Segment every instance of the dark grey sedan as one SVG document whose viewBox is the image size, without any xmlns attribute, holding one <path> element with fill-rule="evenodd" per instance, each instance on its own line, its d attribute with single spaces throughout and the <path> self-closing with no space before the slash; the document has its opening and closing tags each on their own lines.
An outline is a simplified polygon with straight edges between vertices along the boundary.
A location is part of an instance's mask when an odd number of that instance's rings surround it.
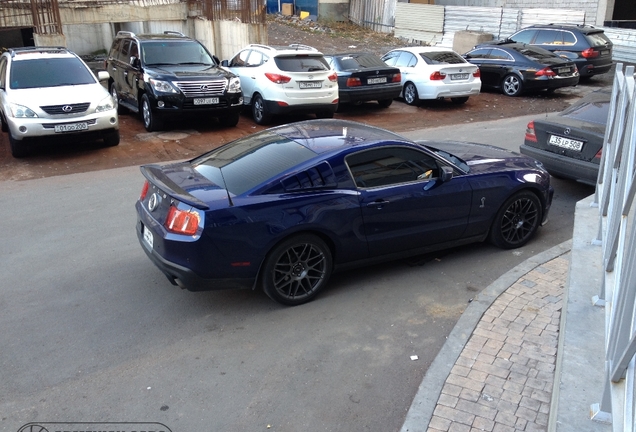
<svg viewBox="0 0 636 432">
<path fill-rule="evenodd" d="M 520 146 L 520 152 L 542 162 L 545 167 L 553 176 L 571 179 L 584 183 L 594 185 L 597 179 L 602 151 L 611 95 L 611 88 L 606 88 L 591 93 L 584 97 L 567 109 L 552 117 L 533 120 L 528 124 L 525 137 L 524 144 Z"/>
</svg>

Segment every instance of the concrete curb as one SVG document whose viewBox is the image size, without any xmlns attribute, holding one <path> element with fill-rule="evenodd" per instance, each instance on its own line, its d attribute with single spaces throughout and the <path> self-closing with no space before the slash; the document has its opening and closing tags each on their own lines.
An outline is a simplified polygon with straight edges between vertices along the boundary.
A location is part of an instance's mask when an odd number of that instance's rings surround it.
<svg viewBox="0 0 636 432">
<path fill-rule="evenodd" d="M 400 432 L 413 432 L 426 431 L 438 401 L 445 382 L 465 346 L 484 313 L 496 299 L 520 278 L 535 268 L 571 250 L 573 240 L 568 240 L 528 259 L 504 274 L 476 296 L 459 319 L 444 345 L 429 368 L 415 396 Z"/>
</svg>

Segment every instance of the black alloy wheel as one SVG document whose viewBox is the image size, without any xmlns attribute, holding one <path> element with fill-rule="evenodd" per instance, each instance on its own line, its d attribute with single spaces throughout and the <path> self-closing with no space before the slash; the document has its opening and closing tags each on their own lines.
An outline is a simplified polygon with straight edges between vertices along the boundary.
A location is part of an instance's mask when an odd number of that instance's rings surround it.
<svg viewBox="0 0 636 432">
<path fill-rule="evenodd" d="M 536 232 L 542 220 L 542 211 L 541 204 L 538 197 L 533 193 L 529 191 L 521 191 L 510 197 L 503 205 L 498 212 L 493 222 L 490 234 L 490 241 L 495 245 L 504 249 L 511 249 L 520 247 L 526 244 L 533 236 Z"/>
<path fill-rule="evenodd" d="M 324 241 L 314 235 L 304 234 L 289 238 L 278 245 L 269 253 L 263 265 L 262 282 L 265 293 L 272 299 L 281 304 L 293 306 L 302 304 L 311 301 L 326 284 L 332 271 L 332 258 L 330 250 Z"/>
</svg>

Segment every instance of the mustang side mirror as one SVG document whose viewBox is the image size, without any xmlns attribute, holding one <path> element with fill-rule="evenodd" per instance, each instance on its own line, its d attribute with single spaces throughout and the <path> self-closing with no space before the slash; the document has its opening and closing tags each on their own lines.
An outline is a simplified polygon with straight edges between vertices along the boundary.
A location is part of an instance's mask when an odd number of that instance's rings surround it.
<svg viewBox="0 0 636 432">
<path fill-rule="evenodd" d="M 450 181 L 453 177 L 453 169 L 450 167 L 446 166 L 442 166 L 441 169 L 440 178 L 442 182 L 445 182 Z"/>
</svg>

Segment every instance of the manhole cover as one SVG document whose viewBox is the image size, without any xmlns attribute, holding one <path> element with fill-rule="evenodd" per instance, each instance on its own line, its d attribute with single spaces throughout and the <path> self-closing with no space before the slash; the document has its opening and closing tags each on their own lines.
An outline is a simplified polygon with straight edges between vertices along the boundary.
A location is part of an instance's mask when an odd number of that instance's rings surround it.
<svg viewBox="0 0 636 432">
<path fill-rule="evenodd" d="M 162 133 L 157 136 L 158 138 L 166 140 L 179 140 L 187 138 L 189 135 L 185 133 L 179 132 L 168 132 L 166 133 Z"/>
</svg>

